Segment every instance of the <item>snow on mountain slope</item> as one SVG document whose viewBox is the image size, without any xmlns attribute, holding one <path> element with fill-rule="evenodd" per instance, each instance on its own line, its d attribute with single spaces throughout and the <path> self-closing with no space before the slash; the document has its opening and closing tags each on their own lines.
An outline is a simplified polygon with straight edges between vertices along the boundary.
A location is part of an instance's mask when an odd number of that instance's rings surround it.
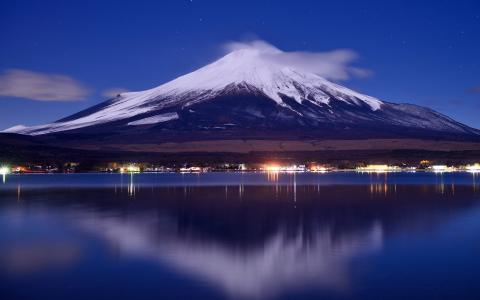
<svg viewBox="0 0 480 300">
<path fill-rule="evenodd" d="M 154 124 L 158 123 L 167 122 L 171 120 L 174 120 L 179 118 L 178 114 L 176 112 L 174 113 L 168 113 L 157 115 L 150 117 L 131 122 L 130 122 L 126 125 L 141 125 Z"/>
<path fill-rule="evenodd" d="M 66 118 L 50 124 L 28 127 L 19 125 L 3 131 L 31 135 L 40 135 L 73 130 L 88 129 L 111 124 L 115 130 L 151 130 L 146 127 L 166 128 L 170 130 L 181 130 L 188 132 L 213 129 L 264 130 L 313 130 L 321 133 L 333 130 L 348 131 L 348 135 L 352 137 L 352 127 L 359 137 L 363 129 L 363 136 L 379 132 L 384 132 L 383 136 L 390 135 L 401 136 L 407 128 L 410 138 L 418 130 L 422 131 L 423 136 L 428 136 L 427 131 L 434 131 L 437 138 L 442 131 L 451 134 L 479 136 L 479 131 L 457 122 L 430 109 L 414 105 L 389 103 L 354 91 L 329 81 L 316 74 L 303 71 L 278 60 L 268 58 L 279 49 L 271 48 L 250 48 L 237 50 L 206 66 L 157 87 L 144 91 L 123 93 L 112 99 Z"/>
<path fill-rule="evenodd" d="M 316 74 L 300 72 L 281 64 L 263 59 L 262 52 L 275 50 L 242 49 L 230 53 L 209 65 L 155 88 L 146 91 L 122 93 L 102 109 L 85 116 L 72 120 L 31 127 L 20 127 L 16 126 L 3 131 L 35 135 L 44 134 L 75 129 L 128 118 L 162 108 L 174 106 L 181 102 L 184 107 L 189 105 L 213 98 L 229 86 L 236 85 L 247 85 L 262 93 L 281 106 L 292 109 L 289 105 L 282 100 L 281 95 L 294 99 L 300 104 L 304 101 L 309 101 L 316 104 L 328 104 L 332 95 L 341 100 L 352 105 L 366 104 L 373 110 L 381 109 L 382 101 L 372 97 L 364 95 L 328 81 Z M 153 100 L 163 98 L 160 102 Z"/>
<path fill-rule="evenodd" d="M 280 94 L 290 97 L 301 103 L 307 98 L 319 103 L 328 103 L 330 97 L 326 92 L 332 93 L 343 101 L 356 103 L 362 101 L 368 104 L 373 110 L 380 109 L 382 102 L 372 97 L 366 96 L 330 82 L 313 73 L 303 73 L 281 64 L 263 59 L 262 52 L 275 50 L 243 49 L 232 52 L 221 59 L 196 71 L 180 77 L 157 88 L 150 90 L 154 93 L 169 95 L 176 95 L 190 91 L 219 91 L 231 84 L 243 83 L 257 88 L 280 105 L 289 106 L 281 99 Z"/>
</svg>

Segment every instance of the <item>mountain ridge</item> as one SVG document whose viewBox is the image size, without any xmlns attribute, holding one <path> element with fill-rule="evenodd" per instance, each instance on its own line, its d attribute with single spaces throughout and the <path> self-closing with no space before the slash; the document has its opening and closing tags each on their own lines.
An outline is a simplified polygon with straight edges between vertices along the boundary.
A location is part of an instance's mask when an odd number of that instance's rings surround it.
<svg viewBox="0 0 480 300">
<path fill-rule="evenodd" d="M 74 139 L 83 134 L 100 139 L 129 136 L 140 139 L 142 135 L 150 136 L 157 142 L 164 142 L 173 139 L 195 140 L 203 136 L 215 135 L 220 139 L 274 138 L 297 139 L 301 138 L 328 139 L 334 137 L 338 139 L 374 138 L 469 139 L 480 140 L 480 131 L 467 126 L 431 109 L 411 104 L 396 104 L 359 93 L 329 81 L 316 74 L 297 70 L 283 63 L 270 60 L 264 51 L 281 51 L 277 49 L 242 49 L 233 52 L 206 66 L 154 88 L 144 91 L 123 93 L 104 102 L 50 124 L 28 127 L 16 126 L 3 131 L 31 135 L 58 135 Z"/>
</svg>

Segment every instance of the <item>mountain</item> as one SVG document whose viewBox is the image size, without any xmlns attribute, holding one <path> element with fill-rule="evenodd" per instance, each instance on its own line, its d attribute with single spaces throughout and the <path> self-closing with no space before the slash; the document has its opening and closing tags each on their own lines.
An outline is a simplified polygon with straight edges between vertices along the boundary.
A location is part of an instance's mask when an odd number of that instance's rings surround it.
<svg viewBox="0 0 480 300">
<path fill-rule="evenodd" d="M 252 139 L 257 140 L 306 140 L 393 139 L 400 139 L 480 140 L 480 131 L 460 123 L 431 109 L 411 104 L 396 104 L 359 93 L 327 80 L 319 76 L 267 58 L 263 52 L 276 50 L 243 49 L 232 52 L 211 64 L 152 89 L 144 91 L 122 93 L 112 99 L 50 124 L 29 127 L 17 126 L 8 129 L 3 132 L 43 136 L 68 141 L 86 141 L 90 144 L 107 141 L 112 144 L 139 143 L 162 143 L 176 141 L 228 140 Z"/>
</svg>

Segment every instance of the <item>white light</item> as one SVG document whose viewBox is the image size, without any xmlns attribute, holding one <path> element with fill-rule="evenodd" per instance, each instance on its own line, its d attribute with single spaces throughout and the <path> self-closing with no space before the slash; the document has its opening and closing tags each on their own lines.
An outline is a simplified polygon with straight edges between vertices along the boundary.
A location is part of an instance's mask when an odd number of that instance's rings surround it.
<svg viewBox="0 0 480 300">
<path fill-rule="evenodd" d="M 127 171 L 131 173 L 136 172 L 140 172 L 140 167 L 134 165 L 130 165 L 127 167 Z"/>
<path fill-rule="evenodd" d="M 453 167 L 449 167 L 445 165 L 433 165 L 435 166 L 431 166 L 431 170 L 432 170 L 437 173 L 448 172 L 452 172 L 457 170 Z"/>
<path fill-rule="evenodd" d="M 281 166 L 283 165 L 269 164 L 271 165 L 266 165 L 261 169 L 268 172 L 274 172 L 272 173 L 281 172 L 303 172 L 307 170 L 307 169 L 305 165 L 291 165 Z"/>
<path fill-rule="evenodd" d="M 10 168 L 6 167 L 7 166 L 4 166 L 0 167 L 0 175 L 6 175 L 10 173 Z"/>
<path fill-rule="evenodd" d="M 10 173 L 10 168 L 6 167 L 7 166 L 3 166 L 1 167 L 0 168 L 0 175 L 2 176 L 2 180 L 4 184 L 6 181 L 6 175 Z"/>
<path fill-rule="evenodd" d="M 316 167 L 312 167 L 311 170 L 313 172 L 324 173 L 328 172 L 328 168 L 319 166 L 314 166 Z"/>
<path fill-rule="evenodd" d="M 180 172 L 184 173 L 191 172 L 193 173 L 202 172 L 202 168 L 200 167 L 183 167 L 185 168 L 180 168 Z"/>
<path fill-rule="evenodd" d="M 469 165 L 465 168 L 469 171 L 472 172 L 480 172 L 480 164 L 477 163 L 473 165 Z"/>
<path fill-rule="evenodd" d="M 380 172 L 397 171 L 399 170 L 399 167 L 396 166 L 382 165 L 369 165 L 365 167 L 358 167 L 357 169 L 358 171 L 375 172 L 382 173 Z"/>
</svg>

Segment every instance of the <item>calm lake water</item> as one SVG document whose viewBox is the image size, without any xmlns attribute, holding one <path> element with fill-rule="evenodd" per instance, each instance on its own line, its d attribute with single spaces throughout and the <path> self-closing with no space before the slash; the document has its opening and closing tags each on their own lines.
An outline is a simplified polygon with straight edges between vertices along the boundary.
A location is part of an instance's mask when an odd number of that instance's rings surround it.
<svg viewBox="0 0 480 300">
<path fill-rule="evenodd" d="M 172 174 L 98 174 L 10 175 L 0 182 L 0 299 L 326 299 L 480 299 L 480 175 L 466 173 L 396 173 L 382 174 L 330 173 L 324 174 L 302 173 L 292 174 L 232 173 Z"/>
</svg>

